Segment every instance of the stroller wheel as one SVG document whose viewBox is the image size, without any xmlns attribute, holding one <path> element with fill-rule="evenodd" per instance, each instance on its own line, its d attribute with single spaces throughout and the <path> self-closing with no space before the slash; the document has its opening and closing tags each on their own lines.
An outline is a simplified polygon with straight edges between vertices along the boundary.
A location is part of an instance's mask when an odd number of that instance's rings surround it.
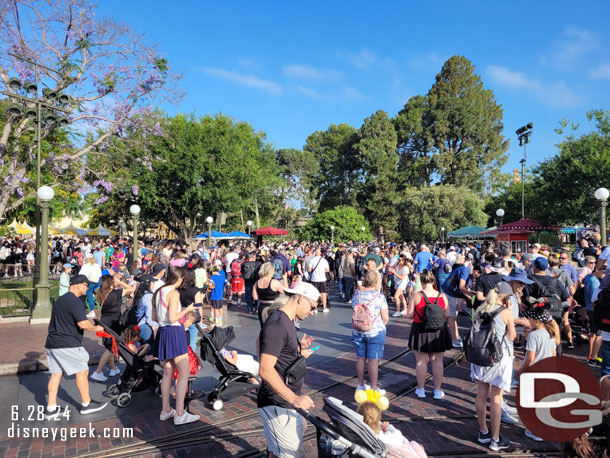
<svg viewBox="0 0 610 458">
<path fill-rule="evenodd" d="M 113 384 L 108 387 L 107 392 L 106 392 L 108 396 L 113 397 L 113 398 L 119 396 L 120 392 L 120 388 L 115 384 Z"/>
<path fill-rule="evenodd" d="M 117 405 L 120 407 L 127 407 L 131 402 L 131 395 L 128 393 L 123 393 L 118 396 L 117 401 Z"/>
<path fill-rule="evenodd" d="M 223 405 L 223 401 L 219 399 L 216 399 L 212 404 L 212 406 L 213 410 L 218 411 L 222 409 Z"/>
</svg>

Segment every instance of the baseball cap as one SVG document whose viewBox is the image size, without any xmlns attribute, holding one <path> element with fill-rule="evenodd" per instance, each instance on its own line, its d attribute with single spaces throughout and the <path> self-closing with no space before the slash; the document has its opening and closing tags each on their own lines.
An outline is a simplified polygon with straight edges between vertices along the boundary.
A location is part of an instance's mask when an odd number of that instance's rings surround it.
<svg viewBox="0 0 610 458">
<path fill-rule="evenodd" d="M 217 258 L 214 262 L 214 265 L 221 266 L 222 266 L 222 261 L 218 259 Z"/>
<path fill-rule="evenodd" d="M 63 266 L 63 268 L 67 268 L 71 267 L 70 268 L 74 266 L 70 263 L 65 263 Z"/>
<path fill-rule="evenodd" d="M 159 274 L 161 271 L 166 270 L 166 266 L 164 264 L 160 263 L 159 264 L 155 264 L 152 269 L 152 274 L 155 275 Z"/>
<path fill-rule="evenodd" d="M 289 295 L 299 295 L 304 296 L 316 302 L 318 301 L 320 294 L 317 288 L 315 288 L 312 284 L 301 281 L 296 285 L 292 288 L 284 288 L 283 291 Z"/>
<path fill-rule="evenodd" d="M 379 252 L 380 250 L 380 248 L 379 247 L 375 247 L 374 250 L 375 252 Z"/>
<path fill-rule="evenodd" d="M 70 279 L 70 285 L 74 285 L 85 284 L 89 285 L 92 284 L 85 275 L 76 275 Z"/>
<path fill-rule="evenodd" d="M 534 263 L 534 267 L 538 270 L 547 270 L 549 266 L 548 261 L 545 257 L 541 256 L 535 259 Z"/>
<path fill-rule="evenodd" d="M 501 272 L 504 268 L 504 259 L 499 257 L 495 257 L 492 261 L 490 265 L 490 270 L 497 273 Z"/>
</svg>

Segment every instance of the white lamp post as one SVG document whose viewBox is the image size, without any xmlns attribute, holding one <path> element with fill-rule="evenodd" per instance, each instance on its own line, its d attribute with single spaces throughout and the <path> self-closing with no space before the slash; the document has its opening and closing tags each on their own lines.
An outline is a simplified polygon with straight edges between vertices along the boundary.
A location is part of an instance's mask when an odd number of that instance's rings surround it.
<svg viewBox="0 0 610 458">
<path fill-rule="evenodd" d="M 502 225 L 502 219 L 505 213 L 505 211 L 501 208 L 499 208 L 496 212 L 496 216 L 498 217 L 499 221 L 498 227 Z"/>
<path fill-rule="evenodd" d="M 141 209 L 136 203 L 129 208 L 133 218 L 133 245 L 132 249 L 133 253 L 132 258 L 132 263 L 134 267 L 138 259 L 138 228 L 139 216 Z"/>
<path fill-rule="evenodd" d="M 443 245 L 444 243 L 444 234 L 445 228 L 443 225 L 441 228 L 442 240 Z"/>
<path fill-rule="evenodd" d="M 51 314 L 50 287 L 48 280 L 49 267 L 48 252 L 48 220 L 50 203 L 54 196 L 54 190 L 50 187 L 45 185 L 38 189 L 37 194 L 40 204 L 41 211 L 40 244 L 40 267 L 39 282 L 35 285 L 37 294 L 36 303 L 30 323 L 49 323 Z"/>
<path fill-rule="evenodd" d="M 211 247 L 212 231 L 212 224 L 214 220 L 213 219 L 210 215 L 206 219 L 206 221 L 208 225 L 208 247 Z"/>
<path fill-rule="evenodd" d="M 331 245 L 333 245 L 334 237 L 334 232 L 335 226 L 333 225 L 330 226 L 331 232 Z"/>
<path fill-rule="evenodd" d="M 600 203 L 600 228 L 601 242 L 602 246 L 606 246 L 606 220 L 605 222 L 606 214 L 606 209 L 607 201 L 610 195 L 610 191 L 605 188 L 600 188 L 595 191 L 595 197 Z"/>
<path fill-rule="evenodd" d="M 361 227 L 362 233 L 362 240 L 364 243 L 364 236 L 365 230 L 365 226 L 363 226 Z"/>
</svg>

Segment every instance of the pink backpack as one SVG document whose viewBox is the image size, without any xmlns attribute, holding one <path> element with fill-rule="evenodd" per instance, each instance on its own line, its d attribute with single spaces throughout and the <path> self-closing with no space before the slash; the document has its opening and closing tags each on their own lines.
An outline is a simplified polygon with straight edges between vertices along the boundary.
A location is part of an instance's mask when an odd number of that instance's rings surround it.
<svg viewBox="0 0 610 458">
<path fill-rule="evenodd" d="M 374 324 L 379 314 L 378 314 L 371 318 L 370 313 L 370 309 L 369 305 L 380 295 L 376 294 L 368 303 L 364 304 L 359 302 L 353 307 L 352 320 L 352 325 L 354 330 L 361 332 L 366 332 L 370 331 Z M 360 292 L 358 292 L 358 301 L 360 301 Z"/>
</svg>

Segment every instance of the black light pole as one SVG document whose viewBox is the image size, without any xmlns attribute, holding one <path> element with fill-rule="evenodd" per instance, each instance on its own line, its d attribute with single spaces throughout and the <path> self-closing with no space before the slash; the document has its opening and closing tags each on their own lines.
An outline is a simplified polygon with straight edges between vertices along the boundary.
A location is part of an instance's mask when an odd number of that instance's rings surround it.
<svg viewBox="0 0 610 458">
<path fill-rule="evenodd" d="M 523 146 L 524 150 L 524 154 L 523 158 L 520 162 L 522 167 L 521 177 L 522 185 L 522 219 L 526 218 L 525 217 L 525 203 L 524 194 L 526 158 L 526 144 L 530 142 L 530 138 L 532 133 L 533 123 L 530 122 L 526 125 L 521 127 L 516 131 L 519 141 L 519 146 Z"/>
</svg>

